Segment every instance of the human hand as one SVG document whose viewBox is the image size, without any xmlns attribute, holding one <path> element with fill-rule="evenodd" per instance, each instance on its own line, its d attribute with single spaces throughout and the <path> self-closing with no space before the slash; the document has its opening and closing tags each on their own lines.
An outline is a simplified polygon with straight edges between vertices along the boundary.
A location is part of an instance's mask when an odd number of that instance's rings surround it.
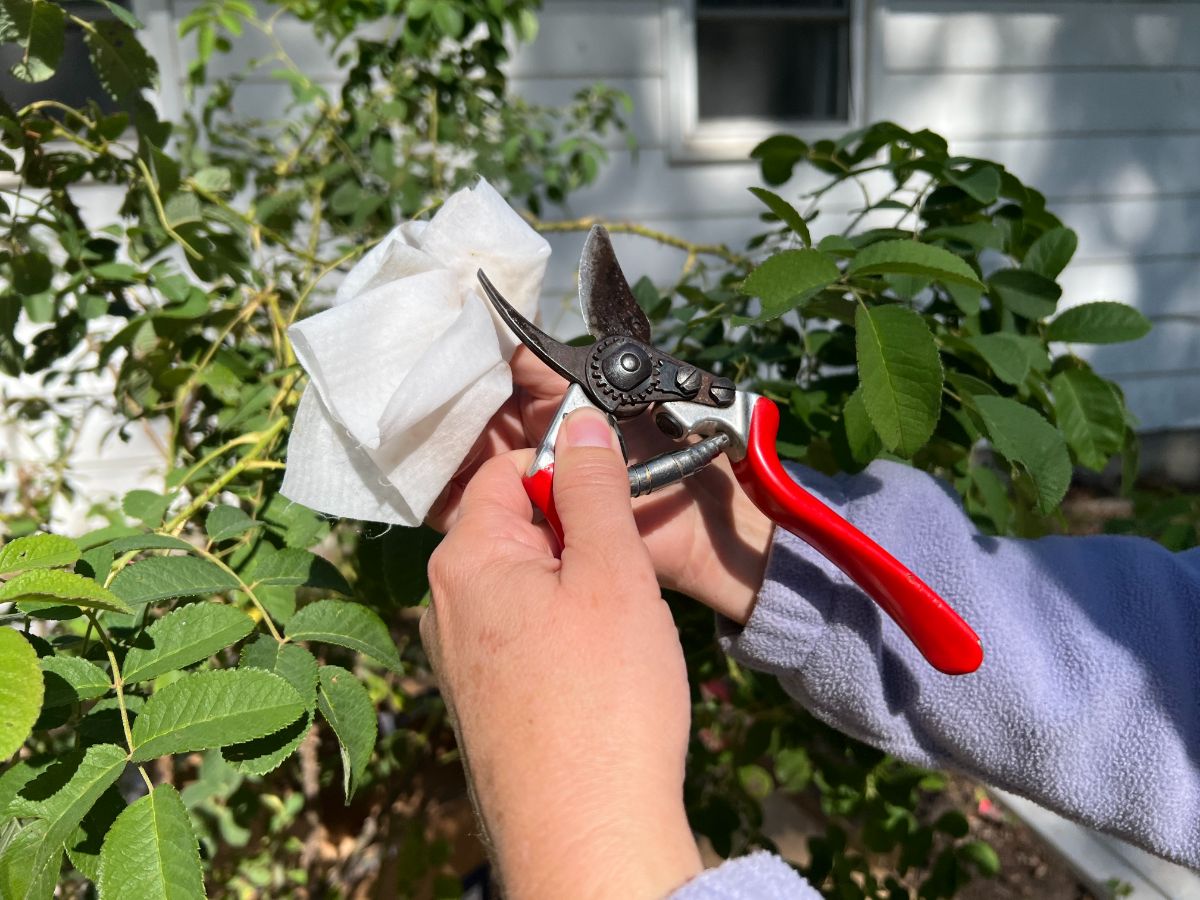
<svg viewBox="0 0 1200 900">
<path fill-rule="evenodd" d="M 532 452 L 505 453 L 483 463 L 463 490 L 449 532 L 429 562 L 432 602 L 421 622 L 422 637 L 455 724 L 478 811 L 508 893 L 515 897 L 662 897 L 699 872 L 702 865 L 683 810 L 682 789 L 690 714 L 686 669 L 674 622 L 660 595 L 651 561 L 632 517 L 625 469 L 606 419 L 592 410 L 581 410 L 568 417 L 556 448 L 555 500 L 566 538 L 561 558 L 554 558 L 554 540 L 545 524 L 536 525 L 520 477 Z"/>
<path fill-rule="evenodd" d="M 661 585 L 693 597 L 735 621 L 746 622 L 763 578 L 773 525 L 742 492 L 724 455 L 702 472 L 670 488 L 633 501 L 635 516 Z M 515 393 L 496 414 L 429 517 L 430 525 L 445 532 L 457 518 L 465 486 L 480 466 L 498 454 L 535 445 L 541 439 L 568 384 L 522 346 L 511 360 Z M 646 415 L 622 424 L 631 459 L 642 460 L 676 447 L 653 424 Z"/>
</svg>

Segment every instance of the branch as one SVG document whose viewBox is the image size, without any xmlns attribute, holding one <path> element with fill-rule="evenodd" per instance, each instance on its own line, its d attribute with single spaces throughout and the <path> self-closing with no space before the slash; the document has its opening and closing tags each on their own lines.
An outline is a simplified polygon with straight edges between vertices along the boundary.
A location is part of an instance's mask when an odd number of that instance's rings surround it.
<svg viewBox="0 0 1200 900">
<path fill-rule="evenodd" d="M 633 234 L 688 253 L 690 258 L 699 255 L 714 256 L 732 264 L 749 265 L 749 259 L 728 249 L 725 244 L 706 244 L 691 242 L 671 234 L 633 223 L 608 221 L 592 216 L 572 220 L 544 221 L 526 212 L 523 216 L 534 229 L 542 234 L 585 231 L 597 224 L 603 225 L 610 233 Z"/>
</svg>

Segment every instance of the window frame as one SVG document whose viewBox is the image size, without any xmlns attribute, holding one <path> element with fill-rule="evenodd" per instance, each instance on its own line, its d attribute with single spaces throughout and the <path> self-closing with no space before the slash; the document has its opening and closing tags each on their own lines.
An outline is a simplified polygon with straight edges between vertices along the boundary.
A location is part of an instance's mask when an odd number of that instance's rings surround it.
<svg viewBox="0 0 1200 900">
<path fill-rule="evenodd" d="M 745 160 L 755 145 L 770 135 L 786 131 L 810 140 L 837 136 L 865 122 L 865 62 L 867 50 L 867 0 L 848 0 L 850 56 L 847 117 L 843 120 L 797 120 L 751 117 L 704 122 L 699 117 L 699 90 L 695 0 L 663 0 L 662 23 L 664 38 L 664 104 L 667 121 L 668 156 L 672 162 L 712 162 Z"/>
</svg>

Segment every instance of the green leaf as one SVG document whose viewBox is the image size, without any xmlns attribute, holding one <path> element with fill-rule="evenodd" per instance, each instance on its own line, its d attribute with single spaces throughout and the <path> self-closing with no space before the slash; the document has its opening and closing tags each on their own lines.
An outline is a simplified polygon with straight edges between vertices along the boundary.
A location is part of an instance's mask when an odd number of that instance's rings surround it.
<svg viewBox="0 0 1200 900">
<path fill-rule="evenodd" d="M 73 573 L 57 570 L 30 570 L 17 575 L 0 587 L 0 602 L 19 602 L 50 603 L 54 601 L 62 601 L 72 606 L 126 613 L 133 611 L 122 600 L 96 581 Z"/>
<path fill-rule="evenodd" d="M 66 19 L 63 8 L 47 0 L 5 0 L 0 18 L 0 42 L 18 44 L 20 56 L 11 68 L 12 74 L 23 82 L 44 82 L 54 75 L 63 54 Z"/>
<path fill-rule="evenodd" d="M 1012 399 L 998 396 L 975 396 L 973 402 L 983 421 L 986 432 L 995 450 L 1011 462 L 1023 468 L 1032 479 L 1038 495 L 1037 509 L 1047 515 L 1057 507 L 1069 486 L 1071 477 L 1071 463 L 1063 435 L 1034 410 Z"/>
<path fill-rule="evenodd" d="M 755 320 L 764 321 L 779 316 L 791 309 L 805 296 L 822 289 L 839 277 L 840 273 L 833 259 L 820 251 L 812 249 L 783 251 L 770 257 L 750 273 L 741 286 L 741 290 L 748 295 L 761 298 L 762 310 Z"/>
<path fill-rule="evenodd" d="M 1010 385 L 1021 385 L 1030 371 L 1030 359 L 1025 347 L 1019 336 L 1007 333 L 995 333 L 966 338 L 967 343 L 980 354 L 999 380 Z"/>
<path fill-rule="evenodd" d="M 939 817 L 932 827 L 937 830 L 956 838 L 965 837 L 969 832 L 969 823 L 966 817 L 960 810 L 948 810 Z"/>
<path fill-rule="evenodd" d="M 45 694 L 44 707 L 51 707 L 97 698 L 109 692 L 112 688 L 111 680 L 103 670 L 87 660 L 71 656 L 49 656 L 41 659 L 40 664 L 44 674 Z"/>
<path fill-rule="evenodd" d="M 143 23 L 130 11 L 121 5 L 110 0 L 96 0 L 118 19 L 127 25 L 130 29 L 141 29 L 145 27 Z"/>
<path fill-rule="evenodd" d="M 439 29 L 449 38 L 456 39 L 460 36 L 464 23 L 462 11 L 447 0 L 441 0 L 432 8 L 432 16 Z"/>
<path fill-rule="evenodd" d="M 236 537 L 260 526 L 259 524 L 238 507 L 230 506 L 217 506 L 208 514 L 205 524 L 205 528 L 210 540 L 216 543 Z"/>
<path fill-rule="evenodd" d="M 235 607 L 223 604 L 201 602 L 182 606 L 154 621 L 129 650 L 122 668 L 124 681 L 129 684 L 147 680 L 201 661 L 247 636 L 254 630 L 255 624 L 250 617 Z"/>
<path fill-rule="evenodd" d="M 46 852 L 48 823 L 38 819 L 23 828 L 0 852 L 0 896 L 8 900 L 50 900 L 54 895 L 62 862 L 62 850 L 61 845 L 54 851 Z"/>
<path fill-rule="evenodd" d="M 1071 229 L 1063 227 L 1056 227 L 1045 232 L 1037 238 L 1026 253 L 1021 267 L 1050 279 L 1056 279 L 1070 261 L 1076 250 L 1078 241 L 1076 233 Z"/>
<path fill-rule="evenodd" d="M 116 557 L 128 552 L 152 549 L 171 549 L 193 551 L 194 547 L 182 539 L 168 535 L 158 534 L 136 534 L 118 538 L 85 551 L 81 559 L 91 571 L 91 575 L 99 580 L 106 578 Z"/>
<path fill-rule="evenodd" d="M 1052 280 L 1031 271 L 1019 269 L 1003 269 L 992 274 L 988 279 L 989 292 L 1014 314 L 1033 320 L 1040 320 L 1053 313 L 1062 289 Z"/>
<path fill-rule="evenodd" d="M 37 870 L 49 860 L 59 858 L 64 843 L 73 833 L 84 817 L 104 792 L 117 781 L 129 761 L 125 750 L 115 744 L 97 744 L 87 749 L 81 758 L 75 753 L 53 765 L 26 785 L 8 807 L 8 814 L 23 818 L 36 818 L 46 822 L 46 829 L 33 855 L 32 866 Z"/>
<path fill-rule="evenodd" d="M 959 284 L 974 288 L 983 288 L 976 274 L 964 260 L 943 248 L 910 240 L 900 239 L 871 244 L 861 249 L 849 265 L 848 275 L 897 274 L 925 276 L 948 284 Z"/>
<path fill-rule="evenodd" d="M 967 244 L 978 250 L 989 249 L 999 250 L 1003 247 L 1004 233 L 995 225 L 990 222 L 973 222 L 964 224 L 943 226 L 927 229 L 921 233 L 922 240 L 948 240 Z"/>
<path fill-rule="evenodd" d="M 973 864 L 981 874 L 987 877 L 993 877 L 998 874 L 1001 868 L 1001 862 L 996 852 L 990 845 L 983 841 L 973 841 L 960 846 L 957 851 L 963 859 Z"/>
<path fill-rule="evenodd" d="M 397 673 L 402 672 L 399 654 L 385 624 L 375 612 L 357 603 L 334 600 L 319 600 L 301 609 L 292 619 L 287 628 L 287 637 L 294 641 L 317 641 L 345 647 L 369 656 Z"/>
<path fill-rule="evenodd" d="M 93 22 L 93 28 L 84 32 L 84 40 L 89 50 L 90 59 L 103 89 L 116 101 L 125 101 L 136 99 L 144 89 L 153 87 L 157 78 L 157 65 L 141 45 L 132 29 L 124 23 L 116 20 L 100 20 Z"/>
<path fill-rule="evenodd" d="M 347 804 L 361 782 L 375 745 L 378 726 L 374 707 L 366 690 L 348 670 L 327 664 L 319 669 L 318 705 L 321 713 L 328 722 L 337 736 L 341 750 L 344 774 L 343 785 Z"/>
<path fill-rule="evenodd" d="M 306 550 L 291 548 L 280 550 L 266 547 L 247 576 L 251 584 L 298 586 L 302 585 L 332 590 L 345 595 L 351 594 L 352 590 L 338 570 L 327 560 Z"/>
<path fill-rule="evenodd" d="M 926 323 L 919 314 L 903 306 L 889 305 L 870 309 L 860 306 L 856 315 L 856 346 L 863 402 L 871 422 L 886 448 L 902 456 L 911 457 L 925 444 L 933 433 L 939 416 L 943 373 L 936 343 Z"/>
<path fill-rule="evenodd" d="M 762 188 L 750 187 L 749 191 L 769 208 L 773 214 L 783 222 L 800 237 L 805 247 L 811 247 L 812 241 L 809 229 L 802 215 L 788 202 L 773 192 Z"/>
<path fill-rule="evenodd" d="M 946 289 L 958 309 L 967 315 L 974 315 L 980 313 L 982 294 L 980 290 L 960 285 L 946 285 Z"/>
<path fill-rule="evenodd" d="M 989 205 L 997 199 L 1001 185 L 1001 177 L 998 170 L 990 166 L 980 166 L 965 174 L 946 169 L 946 180 L 968 194 L 971 198 L 984 205 Z"/>
<path fill-rule="evenodd" d="M 150 528 L 157 528 L 162 522 L 168 508 L 173 499 L 173 495 L 163 495 L 147 490 L 138 489 L 128 492 L 124 497 L 122 503 L 122 509 L 128 515 L 142 522 Z"/>
<path fill-rule="evenodd" d="M 1098 301 L 1073 307 L 1064 311 L 1049 324 L 1047 331 L 1047 340 L 1054 341 L 1097 344 L 1115 343 L 1136 340 L 1146 335 L 1152 328 L 1150 321 L 1135 308 L 1115 301 Z"/>
<path fill-rule="evenodd" d="M 0 547 L 0 573 L 14 572 L 28 569 L 57 567 L 71 565 L 79 558 L 80 550 L 77 544 L 69 538 L 47 533 L 37 533 L 17 538 Z"/>
<path fill-rule="evenodd" d="M 127 807 L 118 783 L 109 787 L 98 799 L 66 842 L 66 848 L 70 864 L 90 881 L 97 882 L 100 876 L 100 859 L 103 841 L 117 818 Z"/>
<path fill-rule="evenodd" d="M 189 752 L 245 742 L 274 732 L 294 721 L 305 711 L 301 698 L 287 681 L 279 676 L 255 669 L 204 671 L 188 675 L 166 686 L 151 696 L 132 730 L 134 746 L 133 761 L 140 762 L 163 755 Z"/>
<path fill-rule="evenodd" d="M 200 189 L 210 193 L 218 193 L 230 190 L 232 186 L 232 177 L 229 169 L 222 167 L 208 167 L 197 172 L 192 179 Z"/>
<path fill-rule="evenodd" d="M 0 760 L 6 759 L 18 750 L 29 735 L 43 705 L 43 679 L 35 650 L 18 632 L 8 628 L 0 628 Z"/>
<path fill-rule="evenodd" d="M 165 599 L 206 595 L 238 589 L 239 585 L 235 577 L 208 560 L 187 556 L 150 557 L 129 565 L 118 573 L 111 582 L 112 591 L 132 607 Z"/>
<path fill-rule="evenodd" d="M 852 457 L 858 463 L 865 464 L 877 456 L 882 447 L 882 443 L 869 418 L 863 397 L 863 389 L 860 384 L 849 397 L 843 408 L 843 425 Z"/>
<path fill-rule="evenodd" d="M 104 842 L 101 854 L 101 869 L 98 887 L 101 897 L 125 900 L 203 900 L 205 893 L 197 839 L 182 799 L 174 786 L 163 784 L 129 806 L 118 816 Z"/>
<path fill-rule="evenodd" d="M 269 635 L 262 635 L 243 647 L 239 667 L 261 669 L 282 676 L 293 686 L 309 710 L 315 708 L 317 679 L 317 661 L 309 651 L 298 645 L 290 643 L 282 644 Z"/>
<path fill-rule="evenodd" d="M 1080 464 L 1097 471 L 1103 470 L 1111 456 L 1121 451 L 1126 429 L 1125 416 L 1122 402 L 1114 386 L 1104 379 L 1087 370 L 1079 369 L 1066 369 L 1051 379 L 1058 425 Z"/>
<path fill-rule="evenodd" d="M 790 179 L 797 163 L 808 155 L 808 145 L 793 135 L 779 134 L 767 138 L 751 150 L 751 158 L 759 160 L 764 180 L 769 184 L 776 185 L 782 184 Z"/>
<path fill-rule="evenodd" d="M 274 770 L 296 751 L 311 728 L 313 713 L 307 712 L 292 724 L 272 734 L 246 742 L 225 747 L 221 751 L 223 758 L 237 771 L 245 775 L 262 776 Z"/>
</svg>

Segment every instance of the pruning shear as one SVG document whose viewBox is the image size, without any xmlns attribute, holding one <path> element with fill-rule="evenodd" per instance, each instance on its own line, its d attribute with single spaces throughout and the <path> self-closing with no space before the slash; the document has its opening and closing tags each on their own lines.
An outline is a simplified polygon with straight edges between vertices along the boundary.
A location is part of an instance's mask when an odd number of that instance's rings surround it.
<svg viewBox="0 0 1200 900">
<path fill-rule="evenodd" d="M 569 412 L 588 405 L 607 414 L 613 424 L 652 411 L 658 428 L 677 442 L 700 440 L 628 468 L 631 493 L 635 498 L 666 487 L 696 473 L 725 452 L 744 492 L 766 516 L 817 550 L 846 574 L 898 624 L 931 665 L 948 675 L 973 673 L 982 662 L 982 643 L 967 623 L 930 587 L 866 535 L 792 480 L 782 466 L 775 448 L 780 411 L 769 398 L 738 389 L 733 382 L 663 353 L 652 345 L 650 323 L 631 292 L 604 227 L 591 228 L 579 262 L 580 300 L 585 323 L 596 341 L 588 346 L 568 346 L 547 335 L 510 305 L 481 270 L 477 274 L 487 298 L 515 335 L 540 359 L 570 383 L 523 480 L 527 494 L 551 526 L 562 546 L 563 535 L 553 498 L 554 450 L 559 429 Z"/>
</svg>

